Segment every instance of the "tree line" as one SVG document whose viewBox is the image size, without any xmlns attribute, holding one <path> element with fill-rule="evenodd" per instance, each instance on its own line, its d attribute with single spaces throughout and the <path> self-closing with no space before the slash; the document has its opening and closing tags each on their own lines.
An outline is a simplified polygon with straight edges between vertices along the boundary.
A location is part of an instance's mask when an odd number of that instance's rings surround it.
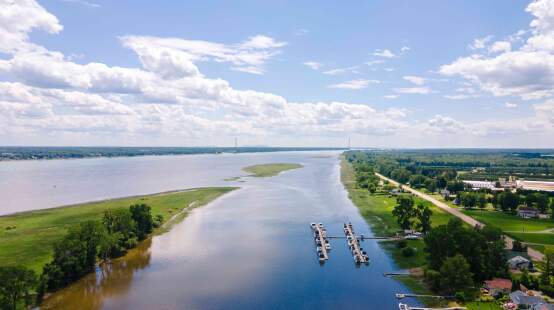
<svg viewBox="0 0 554 310">
<path fill-rule="evenodd" d="M 21 266 L 0 267 L 0 279 L 4 280 L 0 284 L 0 309 L 15 309 L 22 304 L 27 306 L 40 301 L 45 293 L 52 292 L 64 287 L 89 273 L 93 272 L 98 261 L 104 262 L 123 255 L 141 241 L 147 238 L 150 233 L 164 221 L 161 215 L 153 217 L 151 213 L 151 207 L 145 204 L 135 204 L 127 208 L 106 210 L 100 220 L 89 220 L 70 227 L 64 237 L 53 245 L 53 259 L 44 266 L 41 274 L 38 278 L 33 271 Z M 30 298 L 36 292 L 36 298 Z"/>
</svg>

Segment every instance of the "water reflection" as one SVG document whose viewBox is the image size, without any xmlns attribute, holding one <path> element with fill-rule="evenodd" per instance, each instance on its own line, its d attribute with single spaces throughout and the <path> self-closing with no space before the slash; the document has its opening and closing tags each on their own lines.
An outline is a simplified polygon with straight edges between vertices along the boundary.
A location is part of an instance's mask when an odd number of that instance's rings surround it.
<svg viewBox="0 0 554 310">
<path fill-rule="evenodd" d="M 383 273 L 398 269 L 374 240 L 363 241 L 363 247 L 370 255 L 372 265 L 356 267 L 345 240 L 333 238 L 330 259 L 322 266 L 318 263 L 309 222 L 323 222 L 332 236 L 342 236 L 342 222 L 352 222 L 357 233 L 371 235 L 369 228 L 349 199 L 339 179 L 340 169 L 336 152 L 333 157 L 302 153 L 281 153 L 247 158 L 253 162 L 293 162 L 303 164 L 304 168 L 293 170 L 271 178 L 247 178 L 245 183 L 225 183 L 239 185 L 240 189 L 227 194 L 206 206 L 193 210 L 188 217 L 165 234 L 157 236 L 104 271 L 88 277 L 55 294 L 44 303 L 45 308 L 78 309 L 343 309 L 394 309 L 398 307 L 394 294 L 409 290 L 393 279 L 383 277 Z M 199 166 L 216 175 L 222 174 L 217 169 L 226 166 L 232 171 L 239 165 L 246 166 L 245 157 L 225 158 L 212 168 L 210 161 Z"/>
<path fill-rule="evenodd" d="M 151 259 L 151 251 L 152 239 L 147 239 L 139 244 L 135 249 L 133 249 L 124 257 L 113 260 L 109 263 L 103 264 L 95 273 L 89 274 L 73 285 L 47 298 L 40 307 L 44 309 L 101 309 L 103 305 L 103 301 L 107 298 L 128 293 L 134 276 L 136 272 L 149 266 Z"/>
</svg>

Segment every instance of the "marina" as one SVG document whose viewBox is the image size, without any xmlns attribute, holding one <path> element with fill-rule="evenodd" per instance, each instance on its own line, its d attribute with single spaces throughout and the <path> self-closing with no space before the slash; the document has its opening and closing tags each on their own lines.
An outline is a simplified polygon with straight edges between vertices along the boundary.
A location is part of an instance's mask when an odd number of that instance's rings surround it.
<svg viewBox="0 0 554 310">
<path fill-rule="evenodd" d="M 356 236 L 353 229 L 353 225 L 349 222 L 348 224 L 344 223 L 343 228 L 344 228 L 344 232 L 348 241 L 348 244 L 353 256 L 354 260 L 356 264 L 369 264 L 369 258 L 366 252 L 361 248 L 360 243 L 359 237 Z"/>
<path fill-rule="evenodd" d="M 313 231 L 314 235 L 314 241 L 316 245 L 316 249 L 318 257 L 319 263 L 324 263 L 328 258 L 328 253 L 331 249 L 330 243 L 327 237 L 327 233 L 325 228 L 322 223 L 315 224 L 317 223 L 311 223 L 310 225 Z"/>
</svg>

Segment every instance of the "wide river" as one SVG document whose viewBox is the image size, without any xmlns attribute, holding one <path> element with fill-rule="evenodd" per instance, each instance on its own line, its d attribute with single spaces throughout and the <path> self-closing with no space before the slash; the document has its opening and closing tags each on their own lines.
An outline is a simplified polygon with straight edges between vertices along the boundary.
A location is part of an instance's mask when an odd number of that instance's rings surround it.
<svg viewBox="0 0 554 310">
<path fill-rule="evenodd" d="M 322 152 L 292 152 L 123 158 L 8 162 L 0 163 L 0 194 L 4 198 L 0 210 L 3 214 L 93 200 L 203 186 L 238 186 L 242 188 L 223 196 L 210 204 L 194 210 L 187 218 L 168 232 L 153 238 L 114 263 L 109 269 L 99 270 L 47 299 L 42 308 L 64 309 L 399 309 L 394 293 L 410 291 L 397 281 L 384 277 L 382 273 L 398 270 L 389 257 L 373 239 L 362 242 L 372 261 L 369 266 L 356 266 L 344 239 L 331 239 L 332 250 L 328 261 L 323 265 L 318 264 L 309 222 L 325 223 L 330 236 L 343 236 L 342 223 L 352 222 L 357 233 L 371 236 L 370 229 L 350 200 L 340 180 L 339 152 Z M 223 179 L 245 175 L 240 169 L 247 165 L 276 162 L 301 163 L 305 168 L 288 171 L 271 178 L 243 178 L 246 182 L 230 182 Z"/>
</svg>

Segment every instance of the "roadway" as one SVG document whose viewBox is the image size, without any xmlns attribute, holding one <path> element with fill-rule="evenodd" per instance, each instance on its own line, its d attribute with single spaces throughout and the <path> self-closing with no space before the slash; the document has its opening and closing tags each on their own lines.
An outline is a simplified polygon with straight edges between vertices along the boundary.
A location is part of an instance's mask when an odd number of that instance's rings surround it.
<svg viewBox="0 0 554 310">
<path fill-rule="evenodd" d="M 477 225 L 484 226 L 484 224 L 467 215 L 463 214 L 462 212 L 455 208 L 451 207 L 445 203 L 440 201 L 429 195 L 421 192 L 406 185 L 402 185 L 395 181 L 378 173 L 375 173 L 378 177 L 396 186 L 400 186 L 402 189 L 430 202 L 441 209 L 461 219 L 461 220 L 474 227 Z M 544 256 L 542 253 L 528 246 L 528 255 L 534 260 L 538 261 L 542 261 Z M 504 234 L 504 239 L 506 243 L 506 248 L 511 249 L 514 239 Z"/>
</svg>

